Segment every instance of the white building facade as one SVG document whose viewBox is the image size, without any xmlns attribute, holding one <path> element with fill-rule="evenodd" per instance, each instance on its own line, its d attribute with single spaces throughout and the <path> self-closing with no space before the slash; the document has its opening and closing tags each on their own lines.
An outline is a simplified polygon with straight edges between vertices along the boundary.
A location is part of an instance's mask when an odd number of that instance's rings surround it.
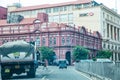
<svg viewBox="0 0 120 80">
<path fill-rule="evenodd" d="M 115 61 L 120 61 L 120 15 L 118 14 L 114 11 L 110 9 L 102 4 L 98 4 L 98 3 L 92 0 L 77 0 L 79 1 L 68 2 L 56 4 L 49 4 L 41 5 L 37 6 L 25 7 L 18 8 L 13 5 L 8 7 L 8 16 L 13 15 L 21 15 L 27 18 L 37 17 L 37 15 L 39 12 L 48 13 L 49 17 L 49 22 L 52 22 L 65 23 L 69 25 L 79 26 L 78 25 L 84 26 L 90 30 L 87 31 L 99 31 L 101 33 L 103 40 L 102 48 L 105 49 L 111 50 L 113 52 L 113 56 L 110 58 Z"/>
</svg>

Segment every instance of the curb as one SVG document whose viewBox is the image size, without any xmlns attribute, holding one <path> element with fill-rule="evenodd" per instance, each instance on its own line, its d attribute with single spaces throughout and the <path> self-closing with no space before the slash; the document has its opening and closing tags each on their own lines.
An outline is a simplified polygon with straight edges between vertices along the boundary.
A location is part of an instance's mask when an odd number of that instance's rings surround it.
<svg viewBox="0 0 120 80">
<path fill-rule="evenodd" d="M 100 76 L 96 74 L 83 71 L 77 69 L 75 70 L 79 71 L 84 74 L 91 78 L 93 80 L 112 80 L 112 79 Z"/>
</svg>

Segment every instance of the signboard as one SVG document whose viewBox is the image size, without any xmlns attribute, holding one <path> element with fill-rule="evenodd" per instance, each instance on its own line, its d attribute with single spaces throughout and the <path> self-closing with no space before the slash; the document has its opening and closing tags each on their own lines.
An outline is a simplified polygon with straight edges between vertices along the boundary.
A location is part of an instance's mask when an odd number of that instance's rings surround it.
<svg viewBox="0 0 120 80">
<path fill-rule="evenodd" d="M 83 13 L 79 14 L 80 17 L 89 16 L 93 16 L 95 14 L 92 12 L 88 12 L 90 13 Z"/>
</svg>

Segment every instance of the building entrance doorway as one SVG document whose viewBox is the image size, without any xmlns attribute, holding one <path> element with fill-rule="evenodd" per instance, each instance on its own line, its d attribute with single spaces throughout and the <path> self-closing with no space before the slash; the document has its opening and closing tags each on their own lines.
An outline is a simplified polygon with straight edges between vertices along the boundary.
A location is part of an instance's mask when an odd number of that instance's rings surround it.
<svg viewBox="0 0 120 80">
<path fill-rule="evenodd" d="M 71 65 L 71 52 L 69 51 L 67 52 L 66 53 L 65 57 L 68 61 L 69 65 Z"/>
</svg>

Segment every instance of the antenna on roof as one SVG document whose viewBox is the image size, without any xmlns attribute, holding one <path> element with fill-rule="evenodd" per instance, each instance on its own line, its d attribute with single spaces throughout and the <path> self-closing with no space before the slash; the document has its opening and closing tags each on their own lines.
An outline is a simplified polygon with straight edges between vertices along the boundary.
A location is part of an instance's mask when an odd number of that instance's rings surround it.
<svg viewBox="0 0 120 80">
<path fill-rule="evenodd" d="M 20 0 L 19 0 L 18 5 L 19 3 L 19 7 L 21 7 L 21 3 Z"/>
<path fill-rule="evenodd" d="M 115 0 L 115 10 L 117 13 L 117 0 Z"/>
</svg>

